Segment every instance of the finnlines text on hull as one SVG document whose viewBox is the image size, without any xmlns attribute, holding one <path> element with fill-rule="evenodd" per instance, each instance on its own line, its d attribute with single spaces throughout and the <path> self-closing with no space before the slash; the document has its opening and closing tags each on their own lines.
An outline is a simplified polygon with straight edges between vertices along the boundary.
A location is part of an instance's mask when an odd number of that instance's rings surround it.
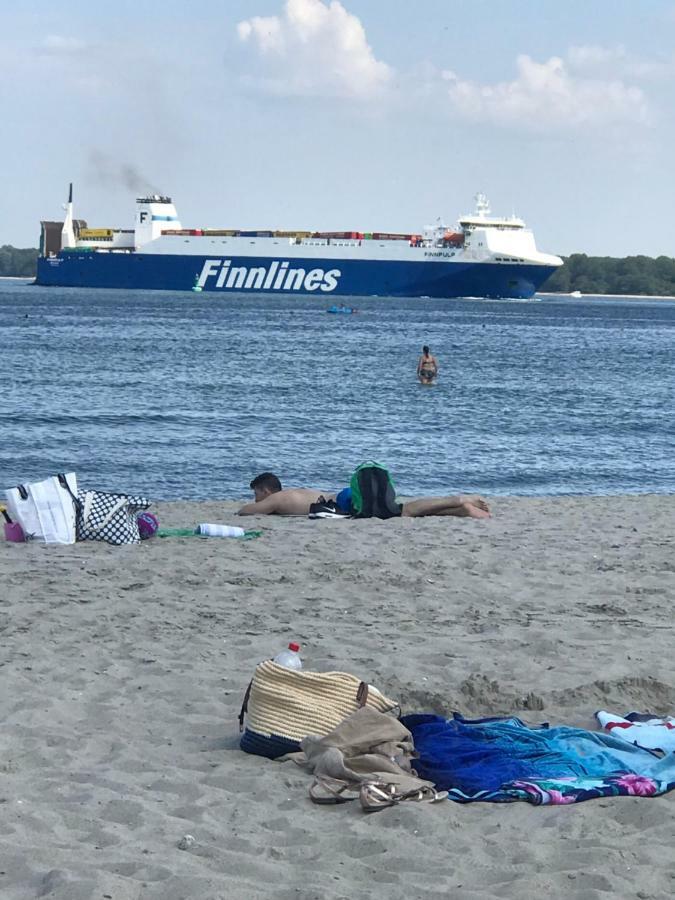
<svg viewBox="0 0 675 900">
<path fill-rule="evenodd" d="M 238 265 L 232 266 L 232 260 L 208 259 L 204 263 L 197 282 L 198 287 L 206 287 L 208 279 L 216 279 L 210 283 L 212 287 L 241 290 L 315 291 L 332 292 L 337 286 L 342 272 L 338 269 L 325 270 L 321 268 L 313 268 L 308 271 L 303 268 L 289 268 L 290 261 L 272 261 L 268 267 L 261 266 L 249 267 Z"/>
</svg>

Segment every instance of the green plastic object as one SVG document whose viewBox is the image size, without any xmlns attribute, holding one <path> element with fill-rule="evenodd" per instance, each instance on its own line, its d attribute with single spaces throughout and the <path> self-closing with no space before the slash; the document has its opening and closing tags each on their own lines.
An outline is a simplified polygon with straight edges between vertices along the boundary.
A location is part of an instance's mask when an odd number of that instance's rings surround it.
<svg viewBox="0 0 675 900">
<path fill-rule="evenodd" d="M 177 528 L 175 529 L 161 529 L 157 531 L 157 536 L 161 538 L 168 537 L 195 537 L 199 536 L 195 534 L 194 529 L 184 528 Z"/>
<path fill-rule="evenodd" d="M 161 538 L 172 537 L 202 537 L 202 535 L 196 534 L 194 528 L 177 528 L 173 529 L 161 529 L 157 531 L 157 536 Z M 247 530 L 242 537 L 233 539 L 246 540 L 250 540 L 262 536 L 262 530 Z"/>
</svg>

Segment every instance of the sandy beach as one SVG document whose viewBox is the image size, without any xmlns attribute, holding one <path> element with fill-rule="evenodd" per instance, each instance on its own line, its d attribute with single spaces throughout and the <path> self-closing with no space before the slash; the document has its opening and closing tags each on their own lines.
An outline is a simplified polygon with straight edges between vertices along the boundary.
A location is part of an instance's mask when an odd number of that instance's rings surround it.
<svg viewBox="0 0 675 900">
<path fill-rule="evenodd" d="M 297 639 L 306 669 L 351 671 L 400 701 L 404 711 L 461 712 L 467 716 L 515 713 L 525 720 L 595 728 L 596 709 L 674 714 L 675 708 L 672 608 L 675 580 L 675 496 L 495 499 L 493 520 L 433 519 L 318 521 L 278 518 L 237 520 L 235 502 L 155 504 L 164 527 L 190 526 L 204 520 L 264 528 L 260 539 L 166 538 L 122 548 L 93 543 L 63 546 L 0 544 L 2 705 L 0 807 L 0 896 L 4 899 L 94 900 L 208 900 L 273 897 L 279 900 L 394 898 L 669 898 L 675 893 L 675 797 L 603 799 L 566 807 L 535 807 L 528 804 L 407 804 L 366 816 L 357 804 L 317 807 L 308 800 L 309 776 L 291 763 L 272 762 L 240 752 L 237 716 L 253 667 Z M 186 834 L 195 838 L 188 850 L 177 846 Z"/>
</svg>

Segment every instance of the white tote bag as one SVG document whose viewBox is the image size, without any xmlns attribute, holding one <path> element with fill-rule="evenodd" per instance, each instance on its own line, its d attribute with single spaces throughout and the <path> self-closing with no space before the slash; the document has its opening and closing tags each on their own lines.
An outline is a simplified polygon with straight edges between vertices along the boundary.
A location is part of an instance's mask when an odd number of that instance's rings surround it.
<svg viewBox="0 0 675 900">
<path fill-rule="evenodd" d="M 77 496 L 77 481 L 75 472 L 50 477 L 42 481 L 20 485 L 5 491 L 8 510 L 13 520 L 20 523 L 27 538 L 47 543 L 72 544 L 76 539 L 76 519 L 75 500 Z"/>
</svg>

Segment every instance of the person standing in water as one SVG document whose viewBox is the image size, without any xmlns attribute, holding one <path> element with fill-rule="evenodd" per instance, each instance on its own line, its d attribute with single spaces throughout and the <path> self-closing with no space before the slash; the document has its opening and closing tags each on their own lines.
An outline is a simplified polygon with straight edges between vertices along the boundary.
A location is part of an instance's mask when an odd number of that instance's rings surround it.
<svg viewBox="0 0 675 900">
<path fill-rule="evenodd" d="M 424 384 L 432 384 L 438 373 L 438 364 L 436 359 L 430 352 L 429 348 L 426 344 L 422 349 L 422 354 L 418 360 L 417 374 L 419 381 Z"/>
</svg>

